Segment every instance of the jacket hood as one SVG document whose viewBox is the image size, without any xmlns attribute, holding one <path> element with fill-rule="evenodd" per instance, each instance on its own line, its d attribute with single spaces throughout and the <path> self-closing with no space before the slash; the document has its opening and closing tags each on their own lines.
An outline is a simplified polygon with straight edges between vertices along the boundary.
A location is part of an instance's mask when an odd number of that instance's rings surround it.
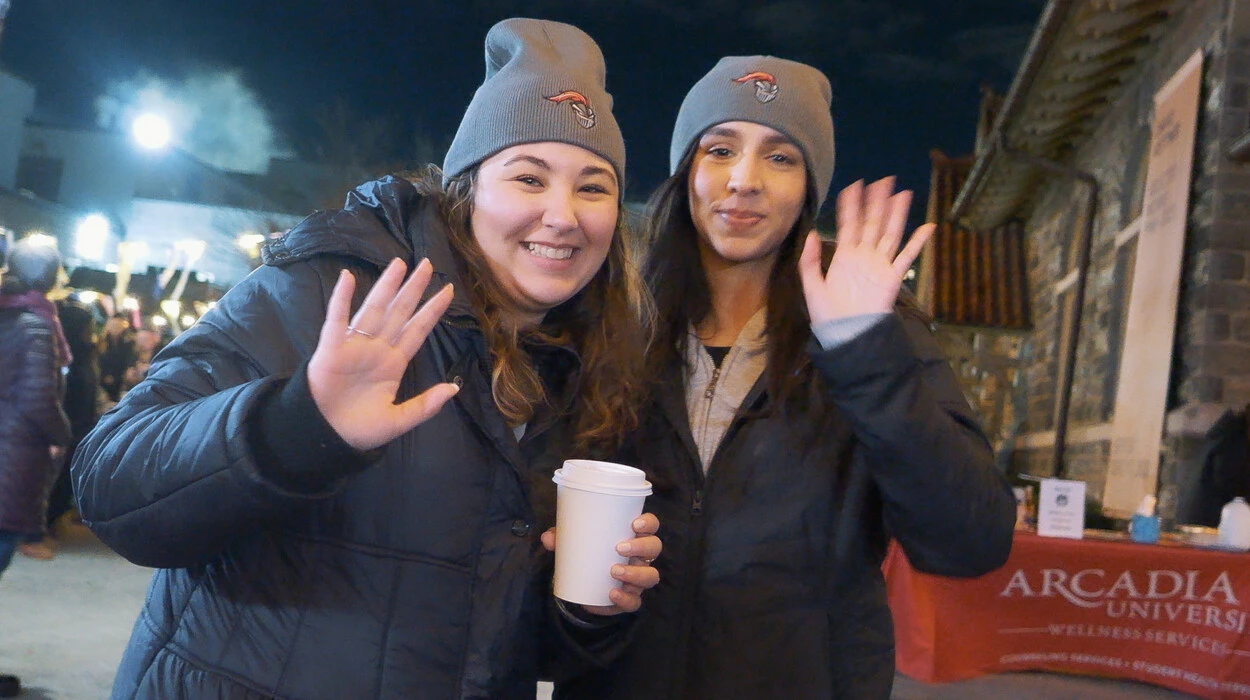
<svg viewBox="0 0 1250 700">
<path fill-rule="evenodd" d="M 388 176 L 360 185 L 349 193 L 342 209 L 319 211 L 307 217 L 279 239 L 262 247 L 263 264 L 281 267 L 320 255 L 344 256 L 367 263 L 380 271 L 396 257 L 405 261 L 411 269 L 421 258 L 429 258 L 434 267 L 434 276 L 425 296 L 431 296 L 448 283 L 454 284 L 457 292 L 448 313 L 454 316 L 473 316 L 472 307 L 463 291 L 458 265 L 450 247 L 447 230 L 435 201 L 420 194 L 409 180 L 393 176 Z"/>
</svg>

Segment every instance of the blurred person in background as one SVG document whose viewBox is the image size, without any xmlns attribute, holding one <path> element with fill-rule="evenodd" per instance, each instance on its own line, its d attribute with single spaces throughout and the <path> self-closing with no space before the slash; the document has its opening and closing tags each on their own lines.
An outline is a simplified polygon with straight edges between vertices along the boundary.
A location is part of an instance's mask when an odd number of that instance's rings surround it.
<svg viewBox="0 0 1250 700">
<path fill-rule="evenodd" d="M 131 323 L 128 314 L 124 312 L 116 312 L 106 321 L 100 340 L 100 351 L 98 360 L 100 375 L 100 384 L 110 404 L 116 404 L 121 398 L 126 387 L 125 383 L 127 374 L 134 366 L 138 359 L 138 351 L 136 347 L 136 332 Z"/>
<path fill-rule="evenodd" d="M 15 551 L 29 538 L 43 536 L 45 525 L 46 499 L 55 474 L 54 469 L 71 440 L 70 422 L 61 406 L 64 369 L 71 363 L 71 351 L 60 326 L 55 305 L 46 296 L 55 285 L 61 261 L 55 248 L 26 239 L 15 244 L 7 256 L 7 269 L 0 277 L 0 375 L 0 574 L 7 568 Z M 21 683 L 13 676 L 0 676 L 0 696 L 17 694 Z"/>
<path fill-rule="evenodd" d="M 65 456 L 58 466 L 58 475 L 48 501 L 47 524 L 48 534 L 44 542 L 54 537 L 56 530 L 54 526 L 60 518 L 75 509 L 69 472 L 69 464 L 79 441 L 93 428 L 99 417 L 99 398 L 100 389 L 98 359 L 98 342 L 96 317 L 92 309 L 72 292 L 56 302 L 60 322 L 73 358 L 66 375 L 63 407 L 70 421 L 72 440 Z"/>
</svg>

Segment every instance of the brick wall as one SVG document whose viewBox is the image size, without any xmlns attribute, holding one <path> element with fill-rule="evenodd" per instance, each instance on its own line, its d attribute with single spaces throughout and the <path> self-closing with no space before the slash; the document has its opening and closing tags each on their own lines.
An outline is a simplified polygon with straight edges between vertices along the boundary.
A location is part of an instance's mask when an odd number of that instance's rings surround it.
<svg viewBox="0 0 1250 700">
<path fill-rule="evenodd" d="M 1154 94 L 1195 51 L 1202 47 L 1206 56 L 1197 136 L 1187 251 L 1181 291 L 1172 405 L 1190 401 L 1250 401 L 1250 277 L 1247 272 L 1250 249 L 1250 171 L 1225 159 L 1231 124 L 1250 127 L 1250 40 L 1228 42 L 1229 8 L 1245 12 L 1250 0 L 1195 0 L 1171 20 L 1155 54 L 1146 60 L 1121 92 L 1085 146 L 1068 162 L 1099 180 L 1099 206 L 1095 220 L 1085 301 L 1081 315 L 1069 418 L 1069 428 L 1111 421 L 1135 244 L 1115 247 L 1116 235 L 1140 216 Z M 1030 293 L 1035 328 L 1029 341 L 1035 349 L 1035 361 L 1025 370 L 1028 405 L 1025 432 L 1052 431 L 1065 298 L 1056 298 L 1055 285 L 1074 265 L 1074 245 L 1081 232 L 1086 187 L 1066 178 L 1051 177 L 1043 186 L 1026 221 Z M 1065 475 L 1087 481 L 1093 494 L 1101 494 L 1109 451 L 1106 442 L 1067 445 Z M 1027 473 L 1048 473 L 1050 448 L 1020 451 L 1012 458 L 1016 468 Z M 1185 478 L 1191 470 L 1176 457 L 1160 471 L 1165 487 Z M 1172 450 L 1169 455 L 1189 454 L 1184 450 Z"/>
</svg>

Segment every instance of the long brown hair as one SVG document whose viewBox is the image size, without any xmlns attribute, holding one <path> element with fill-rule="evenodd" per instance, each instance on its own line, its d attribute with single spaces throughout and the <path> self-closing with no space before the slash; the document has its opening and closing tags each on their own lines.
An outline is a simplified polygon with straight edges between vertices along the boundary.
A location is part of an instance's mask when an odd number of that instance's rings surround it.
<svg viewBox="0 0 1250 700">
<path fill-rule="evenodd" d="M 698 247 L 698 234 L 690 212 L 688 184 L 695 150 L 693 143 L 674 174 L 661 184 L 648 203 L 644 276 L 654 298 L 656 325 L 654 341 L 647 358 L 648 377 L 664 382 L 669 367 L 685 365 L 690 326 L 699 324 L 712 310 L 711 292 Z M 798 267 L 807 232 L 815 226 L 818 199 L 809 173 L 804 205 L 794 225 L 782 243 L 768 279 L 765 328 L 768 358 L 766 377 L 771 403 L 769 410 L 824 412 L 822 385 L 812 366 L 807 348 L 812 336 L 809 316 Z M 903 289 L 896 307 L 900 312 L 921 315 L 911 295 Z M 827 242 L 822 253 L 825 270 L 835 247 Z"/>
<path fill-rule="evenodd" d="M 605 263 L 582 291 L 549 312 L 537 329 L 522 329 L 504 319 L 512 303 L 473 235 L 470 224 L 478 172 L 477 165 L 442 186 L 442 172 L 434 165 L 408 177 L 421 194 L 437 198 L 452 248 L 462 267 L 464 285 L 492 355 L 492 394 L 497 407 L 513 427 L 531 421 L 538 407 L 549 401 L 548 390 L 527 347 L 550 345 L 568 347 L 579 356 L 581 365 L 575 403 L 577 448 L 604 455 L 617 447 L 627 432 L 636 427 L 643 391 L 642 371 L 647 342 L 645 318 L 651 302 L 628 251 L 624 216 L 619 216 Z"/>
</svg>

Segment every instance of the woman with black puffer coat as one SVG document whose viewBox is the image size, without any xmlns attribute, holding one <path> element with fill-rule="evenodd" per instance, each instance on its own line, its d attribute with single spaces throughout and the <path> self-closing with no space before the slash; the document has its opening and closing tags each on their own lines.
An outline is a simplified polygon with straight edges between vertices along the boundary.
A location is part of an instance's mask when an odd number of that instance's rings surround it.
<svg viewBox="0 0 1250 700">
<path fill-rule="evenodd" d="M 769 56 L 726 57 L 690 90 L 678 114 L 670 152 L 671 175 L 652 198 L 646 275 L 661 319 L 649 364 L 657 402 L 618 461 L 644 468 L 655 489 L 646 506 L 659 517 L 665 555 L 656 561 L 661 583 L 650 591 L 632 643 L 619 662 L 557 686 L 557 697 L 602 700 L 802 699 L 887 700 L 894 675 L 892 623 L 880 567 L 889 537 L 896 538 L 918 570 L 950 576 L 975 576 L 1001 566 L 1009 553 L 1015 517 L 1012 492 L 994 466 L 988 442 L 914 302 L 901 287 L 906 273 L 933 229 L 924 225 L 902 243 L 911 192 L 893 193 L 893 179 L 849 186 L 838 197 L 837 247 L 823 244 L 812 227 L 833 176 L 834 150 L 829 81 L 814 67 Z"/>
<path fill-rule="evenodd" d="M 13 245 L 6 271 L 0 273 L 0 372 L 0 574 L 7 568 L 15 551 L 24 540 L 43 535 L 47 494 L 55 475 L 54 468 L 70 441 L 70 424 L 61 404 L 63 387 L 62 370 L 70 363 L 70 353 L 58 320 L 55 306 L 46 296 L 55 284 L 61 261 L 55 248 L 30 238 Z M 14 697 L 21 690 L 17 677 L 0 675 L 0 697 Z"/>
</svg>

